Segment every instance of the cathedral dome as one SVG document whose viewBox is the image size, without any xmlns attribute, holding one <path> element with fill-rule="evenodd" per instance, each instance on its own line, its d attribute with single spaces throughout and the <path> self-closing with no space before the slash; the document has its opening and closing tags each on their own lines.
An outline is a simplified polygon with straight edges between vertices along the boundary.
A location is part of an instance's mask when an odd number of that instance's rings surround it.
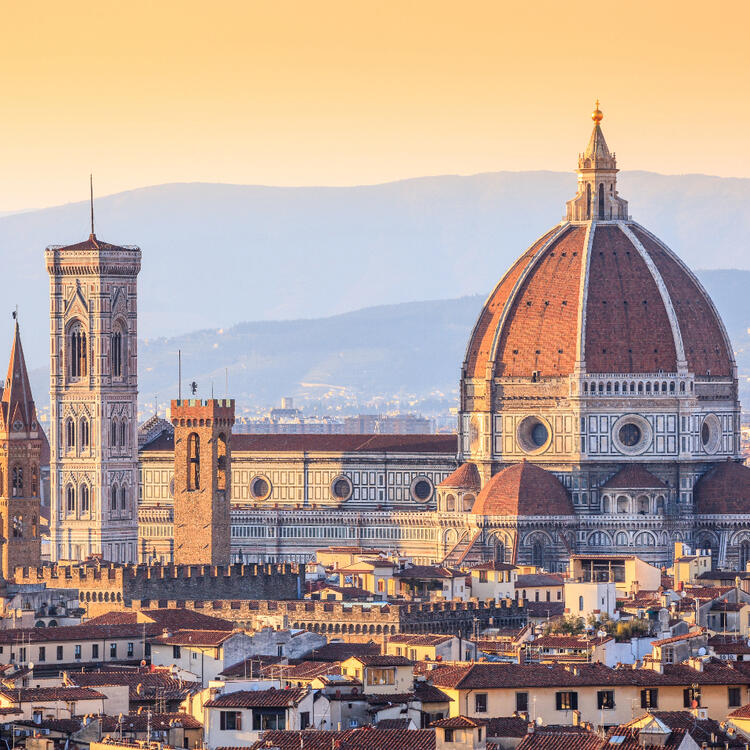
<svg viewBox="0 0 750 750">
<path fill-rule="evenodd" d="M 680 259 L 659 239 L 629 218 L 627 204 L 616 191 L 616 161 L 608 147 L 597 119 L 587 149 L 579 156 L 578 195 L 567 204 L 567 219 L 543 235 L 516 261 L 488 297 L 468 342 L 463 374 L 469 379 L 552 377 L 570 375 L 576 370 L 592 374 L 647 374 L 689 372 L 699 378 L 709 376 L 732 377 L 734 369 L 733 352 L 721 320 L 705 289 Z"/>
<path fill-rule="evenodd" d="M 573 505 L 566 489 L 553 474 L 534 464 L 524 461 L 507 467 L 493 476 L 480 492 L 471 512 L 477 515 L 539 516 L 574 515 Z"/>
<path fill-rule="evenodd" d="M 725 461 L 718 464 L 711 470 L 701 477 L 694 487 L 694 503 L 695 511 L 698 515 L 707 514 L 747 514 L 750 510 L 750 469 L 742 464 L 734 461 Z"/>
</svg>

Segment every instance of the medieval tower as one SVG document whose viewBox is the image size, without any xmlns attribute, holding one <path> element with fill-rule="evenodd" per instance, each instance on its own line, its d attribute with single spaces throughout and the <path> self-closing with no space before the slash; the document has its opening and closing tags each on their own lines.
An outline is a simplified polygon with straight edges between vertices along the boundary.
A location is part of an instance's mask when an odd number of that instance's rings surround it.
<svg viewBox="0 0 750 750">
<path fill-rule="evenodd" d="M 137 498 L 138 478 L 137 449 L 137 278 L 142 260 L 139 247 L 113 245 L 98 240 L 93 231 L 86 241 L 68 246 L 49 246 L 46 251 L 46 264 L 50 279 L 50 433 L 51 451 L 50 474 L 52 560 L 81 560 L 94 553 L 107 560 L 126 563 L 137 560 Z"/>
<path fill-rule="evenodd" d="M 40 466 L 46 438 L 38 423 L 20 338 L 19 326 L 16 321 L 10 361 L 2 395 L 0 422 L 0 495 L 1 533 L 5 540 L 2 546 L 2 575 L 5 580 L 12 580 L 15 566 L 39 566 L 41 559 L 40 526 Z"/>
<path fill-rule="evenodd" d="M 231 432 L 234 421 L 234 400 L 211 399 L 206 401 L 194 400 L 172 400 L 171 417 L 174 428 L 174 560 L 176 565 L 185 564 L 229 565 L 230 560 Z"/>
</svg>

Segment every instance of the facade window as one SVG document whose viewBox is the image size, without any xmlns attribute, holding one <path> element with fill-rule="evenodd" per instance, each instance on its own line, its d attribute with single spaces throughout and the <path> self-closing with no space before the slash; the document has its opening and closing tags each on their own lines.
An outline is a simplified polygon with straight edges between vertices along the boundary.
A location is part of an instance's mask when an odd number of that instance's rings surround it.
<svg viewBox="0 0 750 750">
<path fill-rule="evenodd" d="M 75 489 L 72 484 L 68 484 L 66 491 L 66 504 L 67 512 L 71 513 L 75 512 L 75 505 L 76 501 L 75 494 Z"/>
<path fill-rule="evenodd" d="M 12 470 L 12 497 L 23 497 L 24 493 L 24 485 L 23 468 L 20 466 L 15 466 Z"/>
<path fill-rule="evenodd" d="M 115 483 L 111 488 L 111 510 L 116 510 L 117 508 L 118 493 L 118 489 Z"/>
<path fill-rule="evenodd" d="M 578 708 L 578 694 L 574 691 L 560 691 L 556 693 L 556 709 L 560 711 L 577 710 Z"/>
<path fill-rule="evenodd" d="M 74 647 L 74 658 L 79 661 L 82 657 L 82 648 L 80 644 L 76 644 Z"/>
<path fill-rule="evenodd" d="M 181 657 L 181 647 L 177 645 L 173 645 L 172 649 L 173 653 L 173 658 L 178 659 L 182 658 Z"/>
<path fill-rule="evenodd" d="M 89 420 L 85 417 L 81 419 L 80 428 L 80 446 L 82 450 L 88 449 L 90 436 L 89 435 Z"/>
<path fill-rule="evenodd" d="M 110 439 L 110 443 L 111 447 L 117 447 L 118 429 L 117 420 L 112 418 L 111 424 Z"/>
<path fill-rule="evenodd" d="M 444 729 L 444 741 L 447 743 L 453 743 L 454 741 L 454 730 L 449 728 L 445 728 L 447 729 Z"/>
<path fill-rule="evenodd" d="M 739 707 L 742 705 L 741 696 L 741 688 L 737 687 L 728 687 L 728 707 Z"/>
<path fill-rule="evenodd" d="M 83 484 L 80 489 L 80 508 L 82 513 L 88 513 L 90 508 L 89 497 L 89 488 L 87 484 Z"/>
<path fill-rule="evenodd" d="M 46 661 L 46 647 L 42 646 L 39 647 L 38 656 L 38 662 L 42 662 Z"/>
<path fill-rule="evenodd" d="M 127 489 L 124 484 L 120 489 L 120 506 L 123 511 L 127 508 Z"/>
<path fill-rule="evenodd" d="M 197 433 L 191 433 L 188 437 L 188 452 L 187 456 L 188 464 L 187 468 L 188 480 L 188 491 L 191 491 L 200 489 L 200 440 Z"/>
<path fill-rule="evenodd" d="M 614 690 L 602 690 L 597 692 L 597 708 L 599 709 L 610 710 L 615 708 L 614 694 Z"/>
<path fill-rule="evenodd" d="M 123 373 L 123 364 L 124 338 L 122 330 L 118 329 L 112 334 L 112 350 L 111 354 L 112 374 L 115 377 L 121 377 Z"/>
<path fill-rule="evenodd" d="M 31 493 L 32 497 L 38 497 L 39 491 L 39 471 L 38 467 L 35 463 L 31 470 Z M 0 483 L 1 486 L 1 480 Z"/>
<path fill-rule="evenodd" d="M 124 448 L 127 444 L 127 420 L 123 419 L 120 424 L 120 446 Z"/>
<path fill-rule="evenodd" d="M 487 693 L 475 693 L 475 712 L 480 713 L 487 713 Z"/>
<path fill-rule="evenodd" d="M 220 711 L 220 730 L 225 731 L 234 731 L 241 730 L 242 726 L 241 717 L 241 712 L 235 711 Z"/>
<path fill-rule="evenodd" d="M 99 644 L 92 644 L 92 659 L 98 659 L 99 657 Z"/>
<path fill-rule="evenodd" d="M 528 711 L 529 701 L 528 696 L 528 692 L 516 692 L 515 696 L 516 712 L 522 713 Z"/>
<path fill-rule="evenodd" d="M 134 642 L 128 642 L 127 645 L 127 657 L 131 659 L 134 655 Z"/>
<path fill-rule="evenodd" d="M 701 692 L 699 687 L 695 688 L 692 687 L 683 689 L 683 706 L 686 708 L 700 707 L 701 699 Z"/>
<path fill-rule="evenodd" d="M 480 570 L 479 573 L 479 582 L 482 583 L 487 583 L 488 581 L 488 572 L 485 570 Z"/>
<path fill-rule="evenodd" d="M 225 433 L 219 433 L 217 441 L 217 490 L 227 490 L 227 443 Z"/>
<path fill-rule="evenodd" d="M 371 668 L 367 670 L 367 685 L 391 685 L 395 684 L 395 668 Z"/>
<path fill-rule="evenodd" d="M 68 338 L 70 367 L 69 371 L 72 378 L 78 378 L 87 376 L 87 349 L 86 334 L 78 322 L 71 327 Z"/>
<path fill-rule="evenodd" d="M 111 643 L 110 646 L 110 658 L 114 659 L 117 658 L 117 644 L 115 643 Z"/>
<path fill-rule="evenodd" d="M 642 689 L 640 693 L 641 703 L 641 708 L 648 709 L 658 709 L 658 689 L 650 688 L 652 689 Z"/>
<path fill-rule="evenodd" d="M 257 709 L 253 711 L 253 728 L 255 731 L 272 730 L 286 730 L 286 715 L 283 710 L 265 709 Z"/>
<path fill-rule="evenodd" d="M 63 646 L 57 646 L 56 649 L 56 658 L 59 662 L 63 660 Z"/>
</svg>

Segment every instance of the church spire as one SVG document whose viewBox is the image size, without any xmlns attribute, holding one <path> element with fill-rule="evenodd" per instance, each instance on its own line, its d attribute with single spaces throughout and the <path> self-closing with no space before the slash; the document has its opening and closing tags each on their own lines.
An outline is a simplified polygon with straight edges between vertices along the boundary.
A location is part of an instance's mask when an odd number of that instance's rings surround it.
<svg viewBox="0 0 750 750">
<path fill-rule="evenodd" d="M 585 151 L 578 156 L 578 190 L 575 198 L 567 202 L 567 217 L 568 221 L 605 220 L 620 220 L 628 218 L 628 203 L 617 194 L 616 180 L 617 168 L 615 154 L 609 151 L 601 126 L 603 115 L 597 99 L 592 116 L 594 126 Z"/>
<path fill-rule="evenodd" d="M 35 408 L 29 379 L 22 347 L 17 313 L 14 313 L 15 327 L 9 365 L 2 395 L 2 406 L 7 430 L 33 432 L 37 430 Z"/>
</svg>

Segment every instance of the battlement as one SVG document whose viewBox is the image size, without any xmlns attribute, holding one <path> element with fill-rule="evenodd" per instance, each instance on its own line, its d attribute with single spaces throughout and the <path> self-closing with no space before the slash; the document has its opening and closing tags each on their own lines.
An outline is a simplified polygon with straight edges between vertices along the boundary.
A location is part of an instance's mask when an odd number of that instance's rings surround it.
<svg viewBox="0 0 750 750">
<path fill-rule="evenodd" d="M 205 420 L 221 420 L 234 422 L 235 410 L 235 399 L 229 399 L 177 399 L 171 401 L 171 418 L 173 426 L 190 426 L 183 423 L 182 420 L 204 420 L 203 422 L 199 422 L 201 426 L 211 426 Z"/>
</svg>

